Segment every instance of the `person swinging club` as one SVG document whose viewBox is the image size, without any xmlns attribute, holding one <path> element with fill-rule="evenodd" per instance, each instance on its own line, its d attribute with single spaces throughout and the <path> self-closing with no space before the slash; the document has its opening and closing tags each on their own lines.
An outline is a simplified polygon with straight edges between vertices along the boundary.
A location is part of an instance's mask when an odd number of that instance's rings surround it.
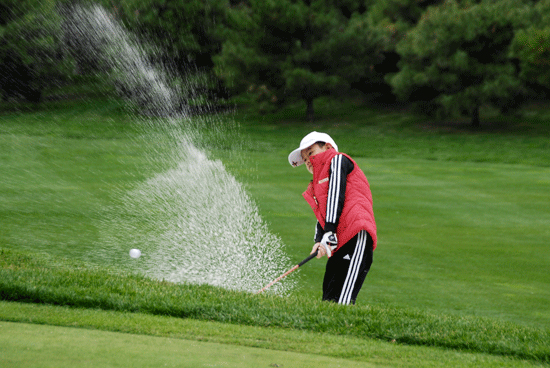
<svg viewBox="0 0 550 368">
<path fill-rule="evenodd" d="M 373 210 L 373 201 L 369 183 L 364 173 L 349 155 L 339 152 L 336 143 L 328 134 L 314 131 L 305 136 L 298 147 L 289 154 L 288 159 L 291 166 L 296 167 L 305 164 L 308 171 L 312 174 L 313 178 L 303 196 L 312 208 L 317 220 L 314 242 L 311 254 L 317 254 L 317 258 L 328 257 L 323 283 L 323 300 L 344 304 L 354 304 L 372 264 L 373 252 L 377 245 L 376 225 Z"/>
</svg>

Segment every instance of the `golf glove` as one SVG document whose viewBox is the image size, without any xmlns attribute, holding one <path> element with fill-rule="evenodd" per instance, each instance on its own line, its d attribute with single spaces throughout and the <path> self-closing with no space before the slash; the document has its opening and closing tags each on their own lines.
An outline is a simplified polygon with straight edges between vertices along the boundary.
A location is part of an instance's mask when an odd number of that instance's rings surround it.
<svg viewBox="0 0 550 368">
<path fill-rule="evenodd" d="M 321 240 L 321 245 L 325 248 L 327 255 L 328 258 L 330 258 L 332 254 L 332 253 L 337 247 L 338 242 L 336 234 L 331 231 L 329 231 L 324 234 Z"/>
</svg>

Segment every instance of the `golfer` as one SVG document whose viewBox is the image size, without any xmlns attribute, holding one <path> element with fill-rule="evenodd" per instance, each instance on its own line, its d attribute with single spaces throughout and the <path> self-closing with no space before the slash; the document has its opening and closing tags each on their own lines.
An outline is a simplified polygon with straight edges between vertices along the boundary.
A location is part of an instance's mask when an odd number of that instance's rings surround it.
<svg viewBox="0 0 550 368">
<path fill-rule="evenodd" d="M 312 253 L 318 251 L 317 259 L 327 254 L 328 259 L 323 284 L 323 300 L 331 301 L 343 304 L 354 304 L 372 263 L 373 253 L 377 243 L 375 218 L 374 220 L 372 196 L 367 178 L 353 159 L 345 153 L 340 153 L 334 140 L 328 134 L 313 131 L 301 140 L 300 146 L 288 155 L 289 162 L 294 168 L 305 163 L 308 171 L 314 176 L 303 196 L 312 208 L 317 220 Z"/>
</svg>

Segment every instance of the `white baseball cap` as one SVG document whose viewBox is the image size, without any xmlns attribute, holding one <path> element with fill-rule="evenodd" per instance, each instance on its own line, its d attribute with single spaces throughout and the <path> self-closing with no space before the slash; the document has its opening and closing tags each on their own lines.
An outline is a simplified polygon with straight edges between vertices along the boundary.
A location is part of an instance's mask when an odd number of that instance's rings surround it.
<svg viewBox="0 0 550 368">
<path fill-rule="evenodd" d="M 305 136 L 301 141 L 299 147 L 291 152 L 288 157 L 289 162 L 291 166 L 296 167 L 305 163 L 301 155 L 301 151 L 306 148 L 318 142 L 330 143 L 336 151 L 338 151 L 338 147 L 332 138 L 328 134 L 314 131 Z"/>
</svg>

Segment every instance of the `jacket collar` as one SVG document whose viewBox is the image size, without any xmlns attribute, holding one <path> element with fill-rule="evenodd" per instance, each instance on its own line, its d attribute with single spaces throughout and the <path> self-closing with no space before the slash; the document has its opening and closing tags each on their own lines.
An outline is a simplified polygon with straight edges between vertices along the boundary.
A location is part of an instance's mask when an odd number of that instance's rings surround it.
<svg viewBox="0 0 550 368">
<path fill-rule="evenodd" d="M 319 168 L 323 165 L 327 163 L 327 162 L 330 163 L 330 160 L 338 153 L 335 149 L 330 149 L 328 150 L 315 155 L 310 158 L 312 164 L 314 168 Z"/>
</svg>

